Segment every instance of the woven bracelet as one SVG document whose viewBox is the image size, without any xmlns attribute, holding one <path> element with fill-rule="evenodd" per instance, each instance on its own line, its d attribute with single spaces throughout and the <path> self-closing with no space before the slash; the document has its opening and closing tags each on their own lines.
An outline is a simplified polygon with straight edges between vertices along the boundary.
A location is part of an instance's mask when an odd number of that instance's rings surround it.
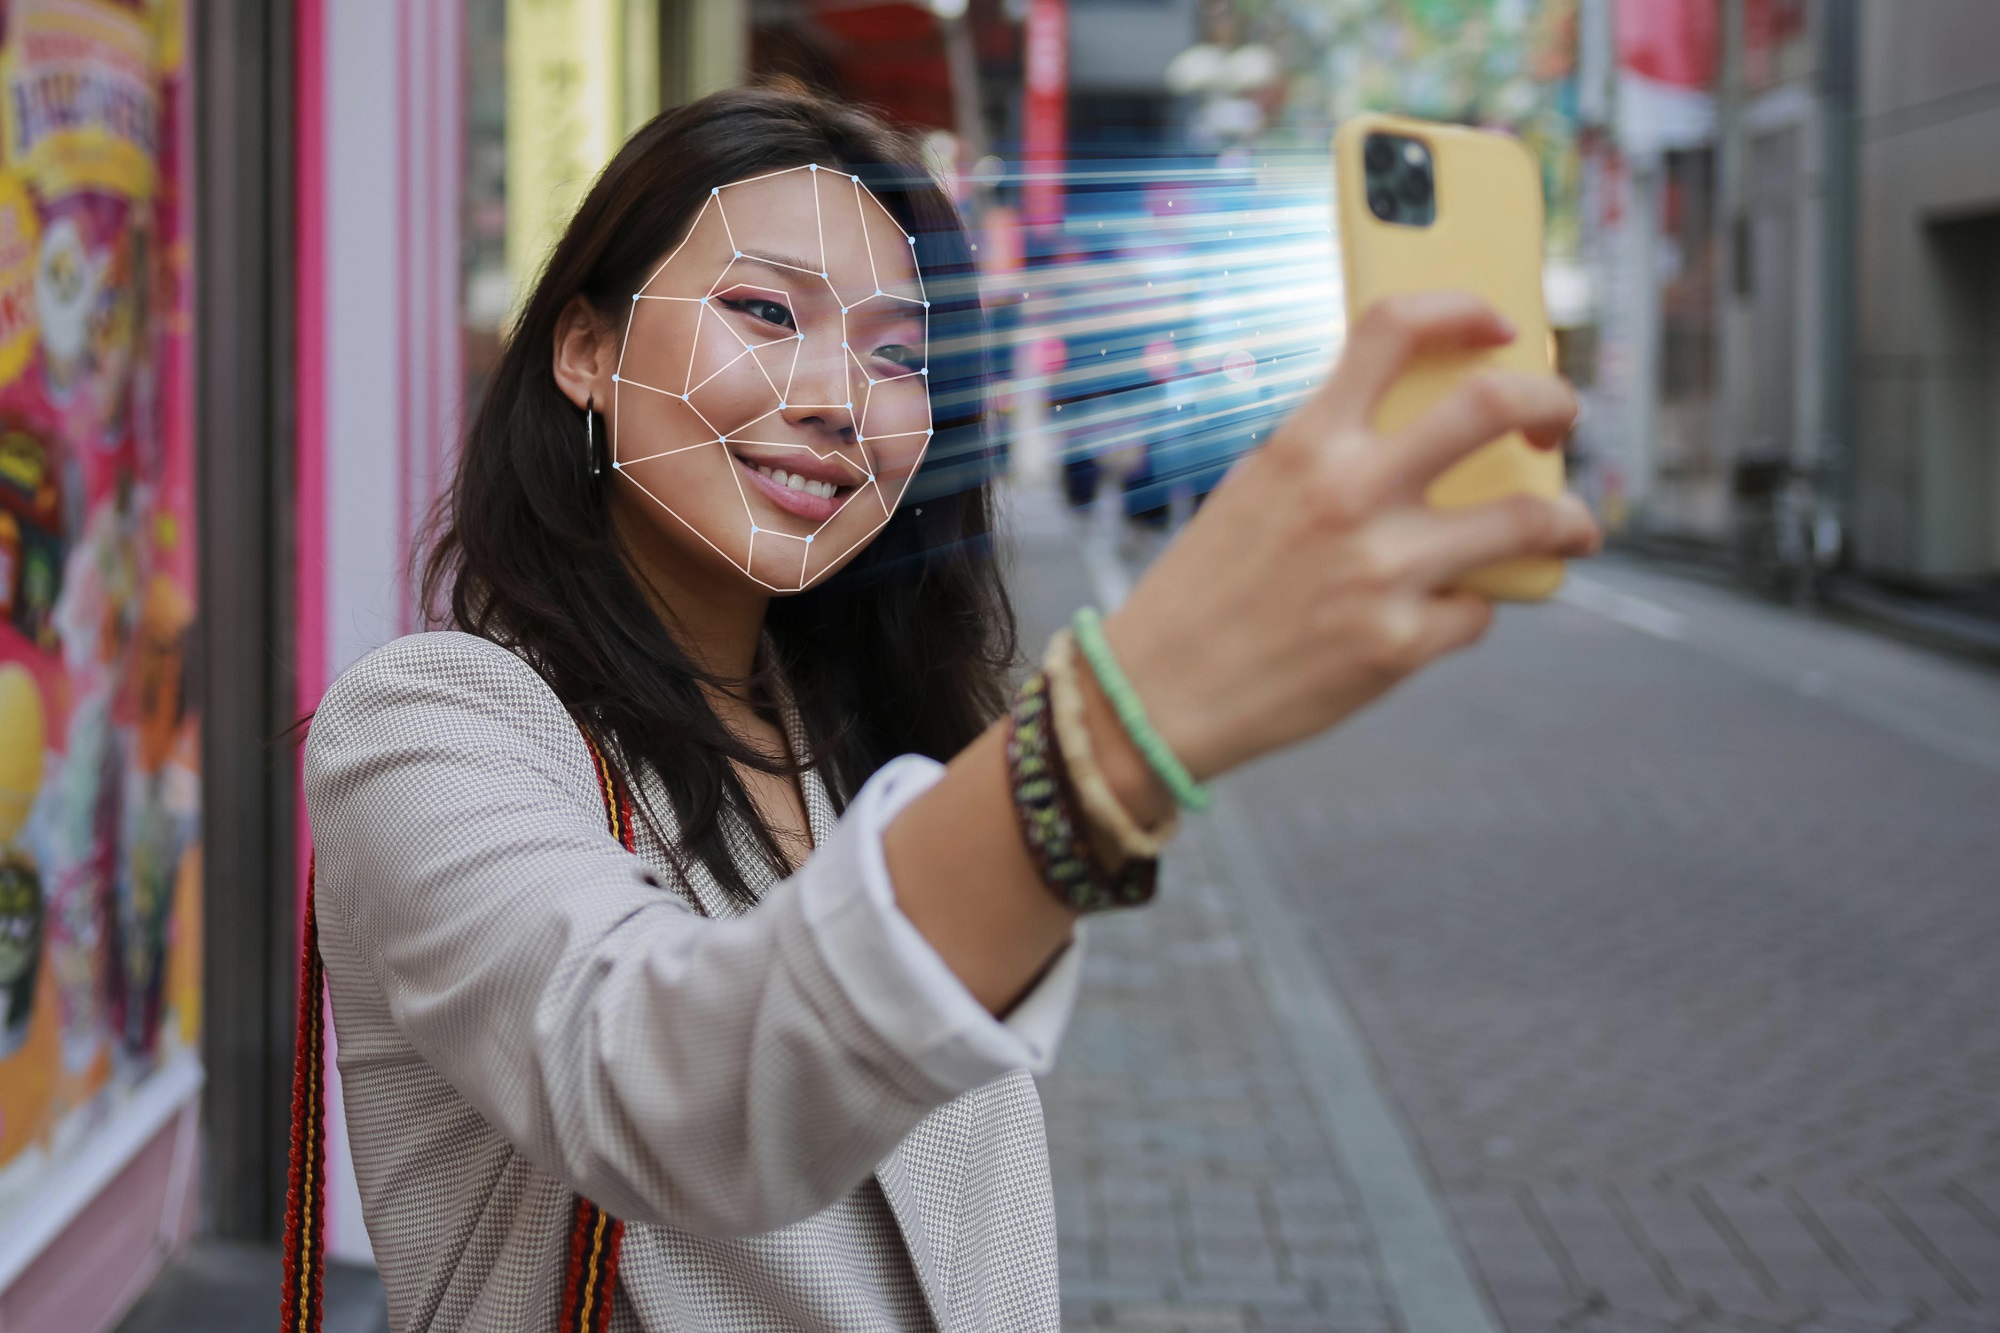
<svg viewBox="0 0 2000 1333">
<path fill-rule="evenodd" d="M 1094 608 L 1082 607 L 1075 614 L 1071 627 L 1076 643 L 1132 741 L 1145 760 L 1181 807 L 1198 812 L 1208 809 L 1211 799 L 1209 789 L 1194 778 L 1149 720 L 1141 698 L 1118 663 L 1104 635 L 1100 617 Z"/>
<path fill-rule="evenodd" d="M 1063 766 L 1093 832 L 1106 835 L 1125 858 L 1158 858 L 1179 824 L 1177 811 L 1151 830 L 1141 827 L 1116 795 L 1096 758 L 1079 674 L 1080 664 L 1073 635 L 1065 628 L 1054 635 L 1043 660 L 1055 730 L 1055 738 Z"/>
<path fill-rule="evenodd" d="M 1006 746 L 1010 791 L 1030 857 L 1051 893 L 1072 910 L 1085 913 L 1143 904 L 1153 897 L 1157 882 L 1157 860 L 1129 859 L 1116 875 L 1107 875 L 1095 861 L 1080 831 L 1076 799 L 1062 764 L 1049 705 L 1047 676 L 1038 670 L 1024 684 L 1011 706 Z"/>
</svg>

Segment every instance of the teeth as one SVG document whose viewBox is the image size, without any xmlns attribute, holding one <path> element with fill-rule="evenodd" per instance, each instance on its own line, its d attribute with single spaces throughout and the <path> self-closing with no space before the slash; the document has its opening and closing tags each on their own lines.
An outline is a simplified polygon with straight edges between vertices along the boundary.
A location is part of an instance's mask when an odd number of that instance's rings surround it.
<svg viewBox="0 0 2000 1333">
<path fill-rule="evenodd" d="M 762 475 L 784 486 L 822 498 L 830 499 L 836 496 L 838 488 L 834 483 L 811 480 L 801 474 L 789 473 L 782 469 L 759 465 L 757 471 Z"/>
</svg>

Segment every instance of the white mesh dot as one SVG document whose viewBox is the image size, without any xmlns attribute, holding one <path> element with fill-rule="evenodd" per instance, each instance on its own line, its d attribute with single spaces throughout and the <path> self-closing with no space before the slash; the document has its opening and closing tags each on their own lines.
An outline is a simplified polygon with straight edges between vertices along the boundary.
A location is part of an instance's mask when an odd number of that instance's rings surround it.
<svg viewBox="0 0 2000 1333">
<path fill-rule="evenodd" d="M 810 582 L 806 574 L 807 560 L 802 557 L 796 583 L 779 584 L 771 583 L 755 573 L 753 567 L 757 549 L 756 537 L 763 534 L 767 539 L 766 546 L 771 541 L 795 541 L 801 543 L 801 551 L 810 548 L 824 529 L 824 525 L 803 536 L 795 536 L 780 529 L 768 529 L 760 526 L 749 511 L 749 498 L 747 492 L 743 496 L 750 540 L 749 551 L 740 558 L 726 550 L 714 539 L 691 524 L 686 524 L 700 539 L 735 564 L 745 573 L 763 585 L 777 591 L 792 591 L 802 589 Z M 709 431 L 716 432 L 716 437 L 693 445 L 680 446 L 647 455 L 642 459 L 628 460 L 617 457 L 619 452 L 616 428 L 612 430 L 612 466 L 614 470 L 625 471 L 629 462 L 645 461 L 718 444 L 727 447 L 732 441 L 771 444 L 775 441 L 757 441 L 754 437 L 732 436 L 728 431 L 720 431 L 702 415 L 702 410 L 692 406 L 692 392 L 700 386 L 690 384 L 687 391 L 678 394 L 633 380 L 615 372 L 612 377 L 614 388 L 613 416 L 616 416 L 616 395 L 626 384 L 671 398 L 678 398 L 691 407 Z M 870 503 L 868 516 L 871 521 L 869 529 L 857 537 L 857 543 L 864 542 L 888 520 L 893 510 L 890 496 L 883 491 L 872 460 L 864 447 L 860 462 L 866 469 L 863 482 L 850 489 L 850 502 L 854 502 L 863 488 L 873 487 L 875 491 L 875 502 L 880 504 L 879 520 L 873 511 L 874 505 Z M 657 268 L 639 292 L 633 294 L 627 328 L 628 342 L 640 303 L 646 296 L 646 289 L 664 273 L 681 247 L 677 247 Z M 770 371 L 764 369 L 763 358 L 753 355 L 758 350 L 733 329 L 729 331 L 743 343 L 743 352 L 730 360 L 730 365 L 747 355 L 776 389 L 777 383 L 771 380 Z M 871 391 L 874 386 L 886 381 L 875 379 L 858 361 L 850 363 L 843 357 L 844 375 L 859 371 Z M 846 337 L 845 318 L 855 308 L 840 302 L 842 326 L 841 350 L 851 353 L 850 340 Z M 670 514 L 674 514 L 672 507 L 645 487 L 645 482 L 635 475 L 627 474 L 656 503 Z M 773 176 L 780 176 L 800 170 L 794 166 L 729 184 L 734 185 L 747 184 Z M 808 444 L 795 445 L 788 443 L 780 447 L 803 449 L 822 459 L 836 456 L 837 450 L 822 453 Z M 805 336 L 804 329 L 795 329 L 782 340 L 773 340 L 773 345 L 779 342 L 803 343 Z M 908 302 L 911 298 L 895 297 L 883 290 L 878 275 L 875 279 L 875 296 Z M 792 406 L 788 394 L 781 391 L 775 394 L 778 400 L 777 412 L 787 410 Z M 657 298 L 663 300 L 685 300 L 697 303 L 707 310 L 707 298 L 666 296 Z M 922 297 L 921 287 L 922 279 L 920 271 L 917 276 L 919 296 L 913 303 L 929 310 L 930 302 Z M 740 431 L 749 431 L 758 423 L 765 420 L 774 413 L 765 413 L 744 427 L 736 428 Z M 820 251 L 824 266 L 826 253 L 823 215 L 821 220 Z M 733 236 L 729 236 L 734 260 L 748 258 L 741 249 L 735 247 Z M 855 428 L 853 438 L 856 444 L 865 446 L 866 436 Z M 730 232 L 726 210 L 718 214 L 726 235 Z M 886 216 L 887 210 L 880 200 L 870 195 L 869 201 Z M 830 270 L 824 267 L 816 274 L 831 286 Z M 870 243 L 868 250 L 870 269 L 875 267 L 876 255 Z M 711 187 L 711 196 L 719 203 L 722 187 Z M 787 372 L 786 384 L 790 384 L 789 375 L 796 373 L 797 364 L 795 351 L 791 370 Z M 819 164 L 807 164 L 807 171 L 815 177 L 820 169 Z M 851 415 L 856 407 L 851 399 L 842 405 Z M 858 187 L 860 183 L 858 174 L 842 173 L 848 175 L 850 181 Z M 934 431 L 927 427 L 921 434 L 927 443 Z M 917 238 L 906 234 L 906 241 L 913 247 Z M 857 208 L 862 208 L 860 190 L 856 191 Z M 728 368 L 727 364 L 710 374 L 708 379 Z M 862 233 L 864 244 L 868 243 L 865 221 Z M 827 569 L 843 556 L 837 556 L 828 562 Z M 690 353 L 691 359 L 698 351 L 699 327 L 697 333 L 697 348 Z M 915 466 L 921 467 L 922 456 L 919 452 Z M 847 511 L 844 504 L 834 517 Z M 712 287 L 707 295 L 712 298 L 715 293 Z M 821 203 L 815 194 L 816 210 Z M 928 375 L 926 366 L 918 373 Z M 690 364 L 690 380 L 692 377 L 692 358 Z M 907 436 L 916 432 L 899 432 Z M 928 343 L 927 327 L 924 341 Z M 622 363 L 623 352 L 621 348 L 620 358 Z M 924 405 L 928 411 L 928 400 Z M 891 431 L 891 437 L 898 433 Z"/>
</svg>

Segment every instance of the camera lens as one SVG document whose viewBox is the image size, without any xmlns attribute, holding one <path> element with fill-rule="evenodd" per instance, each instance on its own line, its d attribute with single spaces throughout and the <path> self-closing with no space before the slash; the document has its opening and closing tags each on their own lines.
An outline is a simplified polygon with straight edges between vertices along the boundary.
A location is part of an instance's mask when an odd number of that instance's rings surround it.
<svg viewBox="0 0 2000 1333">
<path fill-rule="evenodd" d="M 1395 164 L 1395 153 L 1388 139 L 1379 135 L 1370 137 L 1365 145 L 1364 160 L 1368 172 L 1373 175 L 1383 174 L 1391 170 Z"/>
<path fill-rule="evenodd" d="M 1394 221 L 1397 210 L 1397 202 L 1394 194 L 1386 188 L 1378 186 L 1368 190 L 1368 199 L 1370 210 L 1379 218 L 1385 221 Z"/>
<path fill-rule="evenodd" d="M 1420 209 L 1430 202 L 1432 195 L 1432 183 L 1428 171 L 1418 168 L 1413 168 L 1404 172 L 1397 185 L 1396 192 L 1404 203 L 1415 209 Z"/>
</svg>

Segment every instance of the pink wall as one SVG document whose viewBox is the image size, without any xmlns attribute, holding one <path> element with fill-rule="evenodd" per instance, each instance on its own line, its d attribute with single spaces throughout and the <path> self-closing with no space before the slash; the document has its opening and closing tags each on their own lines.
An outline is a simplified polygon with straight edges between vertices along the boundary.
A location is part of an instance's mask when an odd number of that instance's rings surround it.
<svg viewBox="0 0 2000 1333">
<path fill-rule="evenodd" d="M 297 585 L 298 708 L 308 713 L 340 672 L 380 643 L 419 627 L 410 568 L 421 520 L 445 479 L 458 426 L 462 373 L 459 324 L 459 193 L 463 147 L 463 20 L 460 0 L 299 0 L 298 96 Z M 340 1111 L 337 1074 L 329 1074 L 328 1249 L 338 1257 L 364 1262 L 370 1257 Z M 303 893 L 306 847 L 302 839 L 299 873 Z"/>
</svg>

